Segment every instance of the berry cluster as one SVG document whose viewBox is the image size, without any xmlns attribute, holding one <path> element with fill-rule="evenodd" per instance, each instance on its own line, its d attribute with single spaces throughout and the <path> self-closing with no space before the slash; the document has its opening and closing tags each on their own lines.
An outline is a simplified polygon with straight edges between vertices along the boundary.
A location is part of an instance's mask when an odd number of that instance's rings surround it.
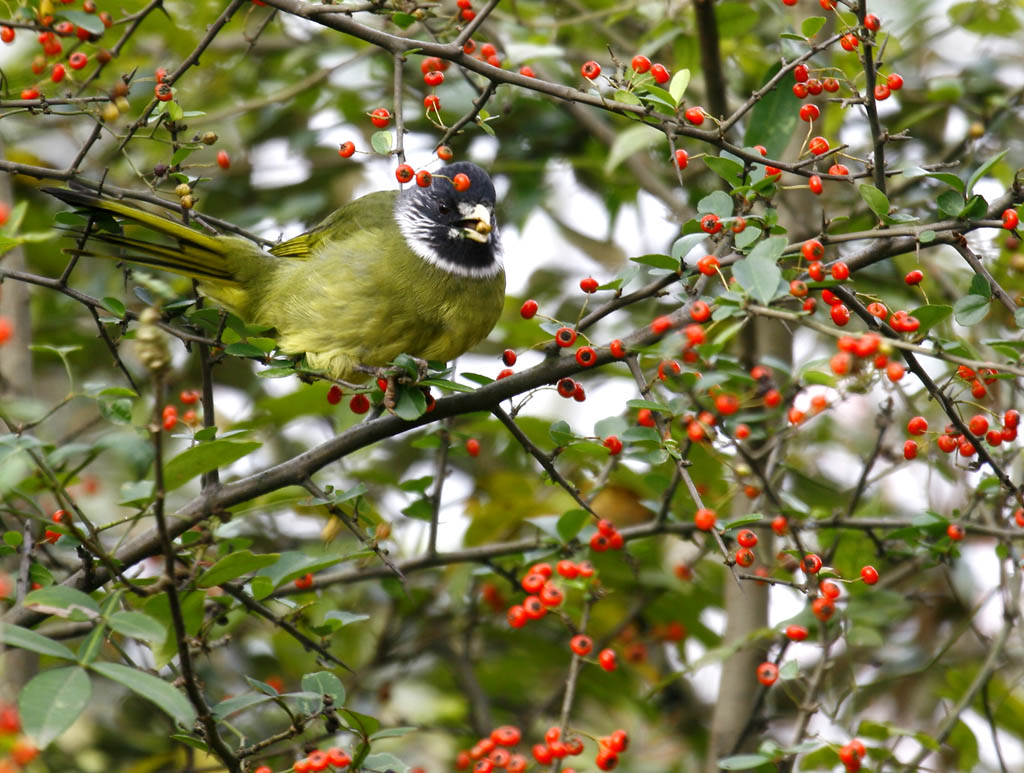
<svg viewBox="0 0 1024 773">
<path fill-rule="evenodd" d="M 521 628 L 531 620 L 538 620 L 545 616 L 548 610 L 558 608 L 565 599 L 564 592 L 557 582 L 552 581 L 553 572 L 550 563 L 542 562 L 532 566 L 524 576 L 520 583 L 522 588 L 528 595 L 521 603 L 512 605 L 507 611 L 507 617 L 510 627 Z M 555 564 L 558 575 L 567 580 L 573 580 L 577 578 L 588 580 L 594 577 L 595 573 L 594 567 L 587 561 L 575 562 L 565 559 Z"/>
<path fill-rule="evenodd" d="M 13 705 L 5 703 L 0 703 L 0 765 L 0 771 L 7 773 L 15 773 L 35 760 L 40 751 L 28 737 L 21 734 L 22 726 L 17 708 Z"/>
<path fill-rule="evenodd" d="M 199 418 L 195 409 L 188 408 L 179 416 L 178 408 L 173 404 L 166 404 L 162 410 L 161 417 L 161 424 L 163 429 L 169 432 L 174 430 L 179 421 L 190 427 L 196 427 L 199 423 Z M 199 391 L 192 389 L 180 391 L 179 398 L 180 403 L 185 406 L 192 406 L 198 403 L 201 396 Z"/>
<path fill-rule="evenodd" d="M 292 769 L 295 773 L 309 773 L 318 771 L 341 770 L 349 766 L 352 757 L 338 747 L 331 747 L 325 751 L 317 749 L 308 754 L 305 758 L 297 761 L 293 764 Z M 263 766 L 256 769 L 255 773 L 273 773 L 269 767 Z"/>
</svg>

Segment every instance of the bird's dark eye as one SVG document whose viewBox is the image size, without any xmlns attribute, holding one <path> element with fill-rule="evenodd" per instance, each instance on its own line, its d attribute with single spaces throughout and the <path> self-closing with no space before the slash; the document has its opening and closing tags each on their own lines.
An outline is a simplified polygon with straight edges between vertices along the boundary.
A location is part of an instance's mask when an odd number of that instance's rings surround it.
<svg viewBox="0 0 1024 773">
<path fill-rule="evenodd" d="M 448 205 L 443 203 L 439 205 L 439 212 L 442 214 L 447 214 L 451 212 L 451 207 Z"/>
</svg>

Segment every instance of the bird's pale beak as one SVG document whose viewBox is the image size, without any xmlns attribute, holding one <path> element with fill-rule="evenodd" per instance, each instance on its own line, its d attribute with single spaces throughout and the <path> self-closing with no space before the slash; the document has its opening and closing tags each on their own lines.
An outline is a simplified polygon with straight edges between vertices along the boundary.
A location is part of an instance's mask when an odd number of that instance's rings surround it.
<svg viewBox="0 0 1024 773">
<path fill-rule="evenodd" d="M 490 209 L 483 204 L 477 204 L 465 219 L 460 222 L 463 224 L 462 233 L 468 238 L 481 243 L 487 243 L 490 238 L 490 232 L 492 231 L 491 220 L 492 213 Z"/>
</svg>

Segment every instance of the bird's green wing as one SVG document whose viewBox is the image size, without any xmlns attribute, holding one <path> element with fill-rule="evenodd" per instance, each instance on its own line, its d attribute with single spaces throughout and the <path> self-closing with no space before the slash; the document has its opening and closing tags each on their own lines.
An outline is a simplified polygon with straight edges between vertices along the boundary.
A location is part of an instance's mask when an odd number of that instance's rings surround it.
<svg viewBox="0 0 1024 773">
<path fill-rule="evenodd" d="M 326 218 L 314 228 L 307 232 L 274 246 L 270 251 L 274 256 L 298 259 L 307 259 L 319 251 L 325 242 L 339 240 L 357 231 L 380 228 L 392 218 L 396 194 L 393 190 L 368 194 L 341 207 Z"/>
</svg>

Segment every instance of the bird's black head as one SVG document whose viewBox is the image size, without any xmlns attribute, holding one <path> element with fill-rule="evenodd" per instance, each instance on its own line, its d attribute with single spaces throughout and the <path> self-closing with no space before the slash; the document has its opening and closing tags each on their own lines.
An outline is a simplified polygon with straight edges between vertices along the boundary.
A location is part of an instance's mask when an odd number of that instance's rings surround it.
<svg viewBox="0 0 1024 773">
<path fill-rule="evenodd" d="M 401 232 L 410 248 L 420 257 L 446 271 L 463 276 L 478 278 L 492 277 L 501 270 L 499 234 L 494 213 L 496 195 L 492 181 L 485 171 L 473 163 L 458 161 L 439 170 L 428 187 L 413 186 L 401 192 L 395 206 L 395 217 Z M 459 174 L 469 179 L 469 187 L 458 191 L 454 182 Z"/>
</svg>

